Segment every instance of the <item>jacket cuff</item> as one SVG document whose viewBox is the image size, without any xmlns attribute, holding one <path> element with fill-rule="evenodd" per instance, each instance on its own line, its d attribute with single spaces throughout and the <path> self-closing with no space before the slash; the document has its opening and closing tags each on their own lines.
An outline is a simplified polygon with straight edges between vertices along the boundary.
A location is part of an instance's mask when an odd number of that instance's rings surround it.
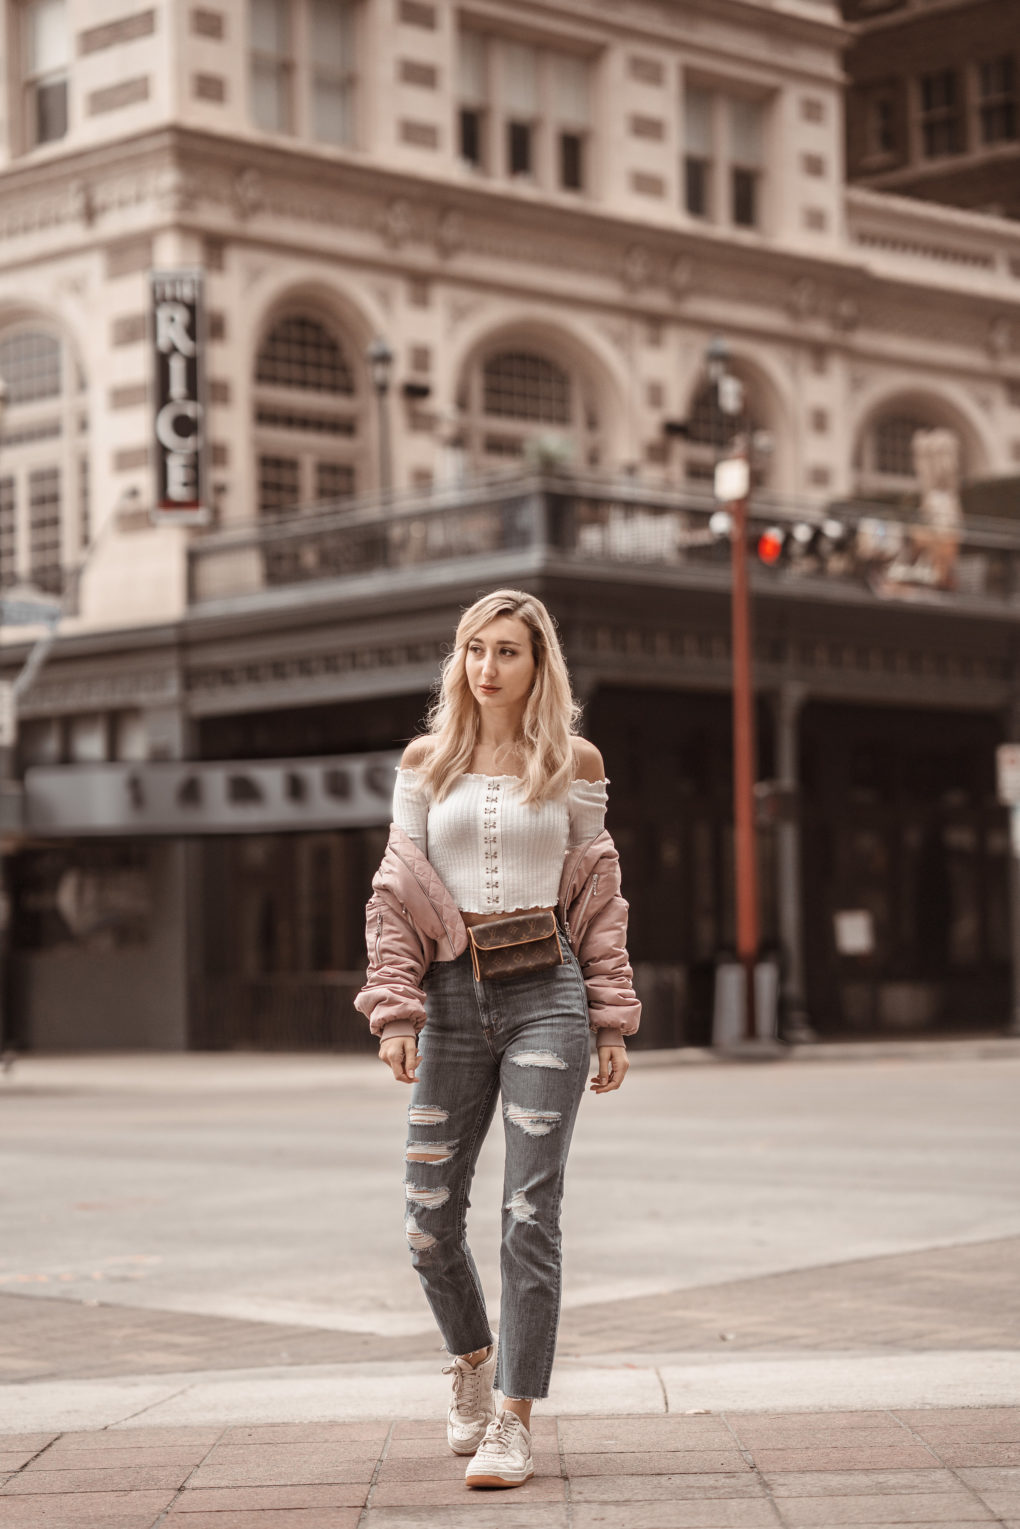
<svg viewBox="0 0 1020 1529">
<path fill-rule="evenodd" d="M 626 1046 L 621 1029 L 615 1025 L 607 1025 L 598 1028 L 596 1032 L 596 1046 Z"/>
<path fill-rule="evenodd" d="M 403 1037 L 415 1038 L 417 1033 L 413 1023 L 410 1019 L 398 1019 L 389 1020 L 383 1027 L 378 1037 L 380 1044 L 384 1041 L 394 1038 Z"/>
</svg>

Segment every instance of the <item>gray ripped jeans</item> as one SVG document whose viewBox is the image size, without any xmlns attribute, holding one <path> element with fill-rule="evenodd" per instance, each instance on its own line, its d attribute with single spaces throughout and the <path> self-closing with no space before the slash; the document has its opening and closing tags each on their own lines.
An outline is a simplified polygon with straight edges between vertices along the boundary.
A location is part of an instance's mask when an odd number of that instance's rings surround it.
<svg viewBox="0 0 1020 1529">
<path fill-rule="evenodd" d="M 465 1237 L 469 1190 L 478 1155 L 499 1099 L 506 1145 L 502 1219 L 500 1320 L 496 1386 L 505 1396 L 532 1399 L 547 1397 L 555 1349 L 561 1297 L 560 1210 L 568 1149 L 589 1066 L 589 1020 L 583 981 L 575 956 L 561 931 L 562 966 L 502 982 L 475 982 L 469 954 L 431 967 L 425 981 L 427 1023 L 418 1041 L 422 1059 L 410 1106 L 405 1185 L 407 1207 L 406 1232 L 416 1270 L 447 1350 L 456 1355 L 480 1350 L 493 1341 L 478 1273 Z"/>
</svg>

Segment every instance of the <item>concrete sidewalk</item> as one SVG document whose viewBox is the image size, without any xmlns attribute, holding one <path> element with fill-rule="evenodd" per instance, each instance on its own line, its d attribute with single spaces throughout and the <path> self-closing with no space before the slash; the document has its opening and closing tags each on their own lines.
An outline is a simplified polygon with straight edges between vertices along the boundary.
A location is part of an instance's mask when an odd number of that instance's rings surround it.
<svg viewBox="0 0 1020 1529">
<path fill-rule="evenodd" d="M 725 1412 L 717 1414 L 581 1418 L 536 1416 L 534 1480 L 513 1491 L 471 1491 L 463 1481 L 465 1462 L 448 1452 L 441 1420 L 143 1429 L 0 1435 L 0 1529 L 149 1529 L 174 1525 L 186 1529 L 460 1529 L 769 1529 L 805 1529 L 836 1524 L 969 1529 L 974 1524 L 1020 1527 L 1020 1408 L 822 1412 Z"/>
</svg>

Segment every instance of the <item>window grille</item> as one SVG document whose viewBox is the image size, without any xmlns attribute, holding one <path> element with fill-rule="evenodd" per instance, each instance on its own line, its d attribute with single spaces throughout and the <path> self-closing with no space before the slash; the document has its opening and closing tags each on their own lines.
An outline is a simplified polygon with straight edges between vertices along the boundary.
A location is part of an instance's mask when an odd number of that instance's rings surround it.
<svg viewBox="0 0 1020 1529">
<path fill-rule="evenodd" d="M 912 446 L 913 435 L 919 430 L 926 428 L 926 422 L 915 416 L 897 414 L 885 416 L 876 423 L 874 430 L 874 461 L 876 470 L 883 474 L 913 479 L 915 474 Z"/>
<path fill-rule="evenodd" d="M 28 476 L 30 578 L 41 590 L 58 595 L 63 588 L 60 473 L 57 467 L 48 467 L 31 471 Z"/>
<path fill-rule="evenodd" d="M 8 586 L 16 581 L 16 536 L 15 513 L 15 481 L 12 476 L 0 477 L 0 586 Z"/>
<path fill-rule="evenodd" d="M 491 357 L 484 366 L 483 408 L 486 415 L 500 416 L 550 425 L 567 425 L 571 419 L 570 380 L 566 372 L 544 357 L 527 352 L 507 351 Z"/>
<path fill-rule="evenodd" d="M 6 449 L 46 440 L 59 439 L 63 432 L 63 420 L 58 417 L 4 432 L 1 442 Z"/>
<path fill-rule="evenodd" d="M 87 456 L 83 455 L 79 460 L 79 548 L 83 553 L 91 541 L 91 503 L 89 462 Z"/>
<path fill-rule="evenodd" d="M 340 345 L 319 321 L 303 316 L 294 316 L 283 319 L 275 325 L 259 351 L 255 380 L 260 383 L 349 396 L 355 393 L 353 375 Z"/>
<path fill-rule="evenodd" d="M 502 436 L 487 434 L 484 438 L 484 449 L 486 456 L 511 459 L 523 457 L 525 442 L 523 438 Z"/>
<path fill-rule="evenodd" d="M 62 370 L 62 350 L 59 340 L 47 333 L 28 330 L 20 330 L 0 340 L 0 374 L 7 386 L 7 401 L 10 406 L 61 396 L 63 387 Z"/>
<path fill-rule="evenodd" d="M 697 395 L 690 411 L 688 422 L 689 431 L 688 438 L 692 444 L 711 447 L 721 451 L 729 446 L 734 435 L 743 423 L 740 417 L 725 413 L 719 406 L 717 386 L 710 382 Z"/>
<path fill-rule="evenodd" d="M 298 459 L 262 455 L 258 461 L 258 503 L 260 515 L 273 515 L 296 507 L 300 500 L 300 465 Z"/>
<path fill-rule="evenodd" d="M 30 578 L 51 593 L 59 593 L 63 586 L 65 508 L 70 516 L 67 550 L 77 549 L 83 492 L 88 490 L 83 468 L 88 420 L 82 397 L 84 379 L 79 366 L 60 336 L 34 327 L 13 327 L 0 334 L 0 375 L 6 384 L 8 405 L 0 453 L 4 481 L 0 531 L 0 581 Z"/>
<path fill-rule="evenodd" d="M 298 431 L 310 434 L 350 437 L 356 434 L 357 422 L 354 418 L 309 414 L 261 405 L 256 410 L 256 423 L 270 428 Z"/>
<path fill-rule="evenodd" d="M 316 492 L 315 496 L 318 501 L 328 501 L 348 498 L 354 495 L 356 480 L 353 465 L 320 461 L 316 465 Z"/>
</svg>

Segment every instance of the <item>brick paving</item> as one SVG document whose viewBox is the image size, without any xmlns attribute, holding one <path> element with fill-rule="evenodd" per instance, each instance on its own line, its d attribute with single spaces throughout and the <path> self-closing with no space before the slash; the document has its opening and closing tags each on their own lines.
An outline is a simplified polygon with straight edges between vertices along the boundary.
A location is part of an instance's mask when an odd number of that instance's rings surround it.
<svg viewBox="0 0 1020 1529">
<path fill-rule="evenodd" d="M 1020 1237 L 849 1262 L 668 1293 L 572 1308 L 564 1311 L 558 1346 L 561 1358 L 616 1352 L 679 1353 L 717 1348 L 725 1332 L 727 1350 L 937 1350 L 1020 1349 Z M 436 1359 L 437 1339 L 430 1329 L 415 1337 L 395 1337 L 235 1319 L 0 1293 L 0 1381 L 28 1381 L 367 1361 Z"/>
<path fill-rule="evenodd" d="M 471 1492 L 462 1481 L 465 1462 L 448 1453 L 441 1420 L 211 1427 L 125 1428 L 87 1433 L 0 1434 L 0 1529 L 338 1529 L 458 1529 L 762 1529 L 816 1529 L 829 1525 L 963 1529 L 982 1524 L 1020 1529 L 1020 1407 L 807 1413 L 535 1419 L 536 1478 L 522 1488 L 506 1492 Z"/>
</svg>

